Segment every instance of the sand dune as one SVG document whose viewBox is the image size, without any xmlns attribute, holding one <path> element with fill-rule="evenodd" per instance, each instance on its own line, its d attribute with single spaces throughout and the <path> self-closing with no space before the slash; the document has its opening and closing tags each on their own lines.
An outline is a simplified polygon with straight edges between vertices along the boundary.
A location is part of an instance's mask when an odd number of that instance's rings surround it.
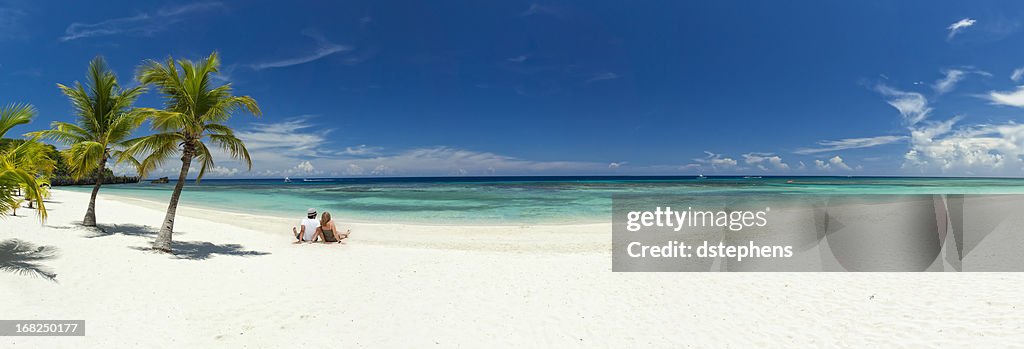
<svg viewBox="0 0 1024 349">
<path fill-rule="evenodd" d="M 1023 273 L 611 273 L 611 224 L 507 227 L 419 226 L 383 223 L 354 225 L 351 241 L 344 245 L 293 245 L 287 220 L 180 207 L 176 229 L 177 257 L 144 251 L 164 214 L 159 204 L 104 196 L 98 201 L 98 216 L 105 234 L 75 226 L 84 211 L 88 194 L 55 190 L 47 224 L 42 227 L 28 209 L 0 222 L 0 243 L 16 239 L 54 253 L 33 263 L 35 268 L 56 275 L 53 282 L 38 274 L 0 270 L 0 319 L 85 319 L 86 337 L 0 337 L 0 346 L 73 348 L 92 347 L 451 347 L 486 346 L 613 347 L 635 346 L 682 347 L 814 346 L 818 347 L 937 346 L 1000 347 L 1024 341 L 1024 301 L 1019 296 Z M 0 253 L 0 264 L 11 265 L 11 258 Z"/>
</svg>

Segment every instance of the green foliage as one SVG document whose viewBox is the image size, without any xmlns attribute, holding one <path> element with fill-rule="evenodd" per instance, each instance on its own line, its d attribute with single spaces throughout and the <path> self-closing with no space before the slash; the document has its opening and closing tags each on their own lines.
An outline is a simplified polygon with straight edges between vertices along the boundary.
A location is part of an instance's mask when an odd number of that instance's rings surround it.
<svg viewBox="0 0 1024 349">
<path fill-rule="evenodd" d="M 154 87 L 165 96 L 165 110 L 148 110 L 154 134 L 129 141 L 130 146 L 124 156 L 146 155 L 139 165 L 141 177 L 169 159 L 184 153 L 190 159 L 194 156 L 201 164 L 197 183 L 207 171 L 215 166 L 212 153 L 206 144 L 216 146 L 225 151 L 233 158 L 245 161 L 251 170 L 252 162 L 244 143 L 236 137 L 231 128 L 223 124 L 237 111 L 244 110 L 256 116 L 262 114 L 256 101 L 248 96 L 233 96 L 231 84 L 215 86 L 211 77 L 219 71 L 220 61 L 216 52 L 199 62 L 169 58 L 163 62 L 152 60 L 144 61 L 137 73 L 139 81 L 145 85 Z"/>
<path fill-rule="evenodd" d="M 147 117 L 143 110 L 134 108 L 133 104 L 146 89 L 142 86 L 124 89 L 120 86 L 115 75 L 107 66 L 102 57 L 97 57 L 90 62 L 87 75 L 88 80 L 86 86 L 76 81 L 72 86 L 56 85 L 71 102 L 75 111 L 76 123 L 53 122 L 50 129 L 33 133 L 32 135 L 53 140 L 70 146 L 63 153 L 65 166 L 64 171 L 74 179 L 93 176 L 103 171 L 108 160 L 112 159 L 118 162 L 135 160 L 124 156 L 123 151 L 126 146 L 125 142 Z"/>
<path fill-rule="evenodd" d="M 19 142 L 10 142 L 0 149 L 0 212 L 8 212 L 14 210 L 20 205 L 21 199 L 14 195 L 15 191 L 24 190 L 24 198 L 38 204 L 37 214 L 41 220 L 45 220 L 47 215 L 43 201 L 43 193 L 40 188 L 42 177 L 48 173 L 52 172 L 55 161 L 48 158 L 45 154 L 48 149 L 34 138 Z M 32 106 L 23 104 L 15 104 L 0 108 L 0 138 L 4 137 L 13 127 L 28 123 L 34 116 L 36 112 Z"/>
</svg>

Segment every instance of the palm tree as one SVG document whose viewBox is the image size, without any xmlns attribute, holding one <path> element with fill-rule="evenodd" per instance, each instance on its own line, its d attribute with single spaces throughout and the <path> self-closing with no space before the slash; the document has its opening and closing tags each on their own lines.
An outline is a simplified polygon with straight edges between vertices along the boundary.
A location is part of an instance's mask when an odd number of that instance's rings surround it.
<svg viewBox="0 0 1024 349">
<path fill-rule="evenodd" d="M 26 198 L 38 205 L 37 214 L 41 220 L 45 220 L 47 215 L 36 172 L 38 160 L 37 145 L 36 139 L 32 138 L 10 148 L 0 151 L 0 212 L 7 212 L 17 208 L 20 204 L 21 200 L 11 193 L 16 190 L 24 189 Z M 31 105 L 23 104 L 15 104 L 0 108 L 0 139 L 12 128 L 30 122 L 36 111 Z"/>
<path fill-rule="evenodd" d="M 33 139 L 20 142 L 26 143 L 27 149 L 25 149 L 25 160 L 20 166 L 20 168 L 34 174 L 39 188 L 39 195 L 44 199 L 49 198 L 49 193 L 50 179 L 56 167 L 56 159 L 50 155 L 50 146 L 42 142 L 38 142 Z M 28 196 L 26 191 L 25 201 L 28 201 L 28 209 L 34 209 L 34 201 Z"/>
<path fill-rule="evenodd" d="M 134 159 L 122 152 L 126 147 L 125 142 L 146 118 L 145 110 L 133 108 L 133 104 L 146 89 L 142 86 L 125 89 L 121 88 L 115 74 L 107 66 L 103 58 L 98 56 L 91 61 L 88 68 L 87 86 L 77 82 L 71 87 L 59 84 L 59 88 L 72 103 L 77 118 L 76 123 L 56 122 L 51 123 L 52 129 L 33 133 L 71 146 L 64 153 L 72 177 L 78 179 L 93 174 L 96 181 L 91 193 L 89 204 L 83 222 L 83 226 L 96 226 L 95 202 L 104 178 L 104 171 L 108 162 L 112 160 L 116 162 L 129 161 L 134 163 Z"/>
<path fill-rule="evenodd" d="M 133 140 L 128 151 L 129 155 L 148 154 L 139 165 L 141 176 L 159 166 L 167 159 L 180 154 L 181 169 L 167 209 L 166 216 L 153 246 L 155 250 L 170 252 L 176 208 L 193 159 L 197 159 L 202 165 L 195 181 L 200 182 L 206 171 L 214 167 L 213 154 L 206 143 L 217 146 L 233 158 L 245 161 L 251 171 L 252 162 L 243 141 L 236 137 L 232 129 L 224 124 L 236 111 L 243 109 L 258 117 L 261 113 L 256 101 L 248 96 L 233 96 L 230 84 L 215 86 L 211 75 L 218 73 L 220 62 L 215 51 L 202 61 L 178 60 L 169 57 L 165 62 L 150 60 L 144 62 L 138 69 L 138 79 L 142 84 L 155 86 L 166 98 L 165 109 L 151 113 L 152 126 L 154 134 Z"/>
</svg>

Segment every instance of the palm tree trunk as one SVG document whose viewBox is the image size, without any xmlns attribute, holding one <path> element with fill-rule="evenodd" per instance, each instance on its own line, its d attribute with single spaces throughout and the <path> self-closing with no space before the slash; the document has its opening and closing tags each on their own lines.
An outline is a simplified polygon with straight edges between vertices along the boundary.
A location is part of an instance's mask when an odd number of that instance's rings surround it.
<svg viewBox="0 0 1024 349">
<path fill-rule="evenodd" d="M 100 162 L 99 166 L 95 172 L 96 182 L 92 191 L 87 211 L 83 220 L 83 226 L 96 227 L 95 204 L 98 193 L 103 182 L 103 176 L 106 160 L 105 155 Z"/>
<path fill-rule="evenodd" d="M 163 224 L 154 243 L 153 248 L 156 250 L 168 253 L 172 253 L 171 246 L 174 222 L 176 210 L 181 192 L 185 183 L 193 155 L 190 149 L 185 149 L 182 159 L 182 165 L 180 173 L 172 194 Z"/>
</svg>

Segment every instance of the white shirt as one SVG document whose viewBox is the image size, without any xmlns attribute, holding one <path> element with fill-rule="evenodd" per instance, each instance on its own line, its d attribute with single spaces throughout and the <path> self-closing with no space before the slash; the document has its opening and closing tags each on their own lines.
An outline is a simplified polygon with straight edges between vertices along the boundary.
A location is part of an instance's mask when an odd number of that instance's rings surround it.
<svg viewBox="0 0 1024 349">
<path fill-rule="evenodd" d="M 304 228 L 303 241 L 312 241 L 316 233 L 316 229 L 320 226 L 319 220 L 315 219 L 307 218 L 302 220 L 301 224 Z"/>
</svg>

